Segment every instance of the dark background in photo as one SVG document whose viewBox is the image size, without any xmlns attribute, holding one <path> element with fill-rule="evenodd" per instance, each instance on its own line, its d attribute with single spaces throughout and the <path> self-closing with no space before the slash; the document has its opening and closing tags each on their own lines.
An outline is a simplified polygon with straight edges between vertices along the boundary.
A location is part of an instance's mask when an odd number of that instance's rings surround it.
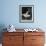
<svg viewBox="0 0 46 46">
<path fill-rule="evenodd" d="M 25 17 L 22 15 L 22 20 L 32 20 L 32 7 L 22 7 L 22 14 L 25 14 L 28 10 L 29 11 L 28 14 L 29 15 L 31 16 L 29 17 Z"/>
</svg>

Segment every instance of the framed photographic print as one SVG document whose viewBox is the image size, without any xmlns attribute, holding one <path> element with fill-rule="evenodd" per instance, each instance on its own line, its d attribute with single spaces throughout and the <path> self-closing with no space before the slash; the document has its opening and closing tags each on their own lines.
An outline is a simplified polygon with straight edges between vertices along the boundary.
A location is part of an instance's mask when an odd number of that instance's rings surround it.
<svg viewBox="0 0 46 46">
<path fill-rule="evenodd" d="M 34 5 L 19 5 L 19 21 L 23 23 L 34 22 Z"/>
</svg>

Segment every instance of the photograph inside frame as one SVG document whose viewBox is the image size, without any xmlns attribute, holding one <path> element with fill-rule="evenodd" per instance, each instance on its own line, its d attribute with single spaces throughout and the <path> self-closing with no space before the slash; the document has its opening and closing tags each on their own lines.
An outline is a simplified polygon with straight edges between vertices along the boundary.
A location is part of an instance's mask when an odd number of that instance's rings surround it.
<svg viewBox="0 0 46 46">
<path fill-rule="evenodd" d="M 32 20 L 32 7 L 22 7 L 22 20 Z"/>
</svg>

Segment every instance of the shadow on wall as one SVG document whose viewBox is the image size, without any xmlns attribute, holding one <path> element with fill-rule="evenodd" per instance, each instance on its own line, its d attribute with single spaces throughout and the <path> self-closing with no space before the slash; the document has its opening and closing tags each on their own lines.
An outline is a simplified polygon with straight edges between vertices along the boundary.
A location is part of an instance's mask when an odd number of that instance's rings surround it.
<svg viewBox="0 0 46 46">
<path fill-rule="evenodd" d="M 4 31 L 5 33 L 6 29 L 5 30 L 3 29 L 7 27 L 3 24 L 0 24 L 0 43 L 2 43 L 2 39 L 3 33 Z"/>
</svg>

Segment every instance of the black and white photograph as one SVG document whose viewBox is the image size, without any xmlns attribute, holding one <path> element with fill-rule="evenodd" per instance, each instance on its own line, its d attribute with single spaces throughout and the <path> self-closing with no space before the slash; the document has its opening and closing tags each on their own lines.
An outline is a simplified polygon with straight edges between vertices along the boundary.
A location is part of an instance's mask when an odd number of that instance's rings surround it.
<svg viewBox="0 0 46 46">
<path fill-rule="evenodd" d="M 30 22 L 34 22 L 34 5 L 20 5 L 19 8 L 19 18 L 20 22 L 28 22 L 26 23 Z"/>
</svg>

